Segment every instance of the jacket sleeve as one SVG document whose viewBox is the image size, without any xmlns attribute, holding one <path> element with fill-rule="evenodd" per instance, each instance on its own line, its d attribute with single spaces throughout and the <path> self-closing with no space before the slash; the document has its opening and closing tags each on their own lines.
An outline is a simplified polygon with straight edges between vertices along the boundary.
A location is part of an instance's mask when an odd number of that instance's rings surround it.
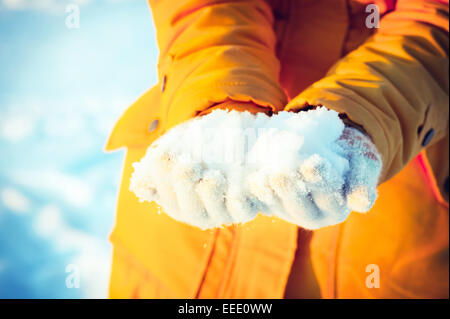
<svg viewBox="0 0 450 319">
<path fill-rule="evenodd" d="M 213 106 L 225 101 L 249 102 L 273 111 L 282 110 L 287 102 L 285 94 L 278 82 L 280 65 L 275 53 L 276 38 L 273 29 L 273 16 L 271 8 L 265 1 L 257 0 L 149 0 L 155 24 L 158 45 L 160 52 L 158 64 L 158 74 L 163 92 L 162 102 L 167 111 L 167 129 Z"/>
<path fill-rule="evenodd" d="M 449 66 L 448 51 L 449 40 L 448 1 L 416 0 L 399 0 L 394 11 L 384 16 L 376 33 L 362 45 L 335 64 L 324 78 L 315 83 L 289 102 L 286 108 L 290 110 L 302 108 L 309 105 L 323 105 L 346 115 L 352 122 L 361 126 L 370 135 L 381 154 L 383 161 L 383 170 L 380 183 L 388 179 L 398 172 L 426 146 L 440 140 L 448 134 L 449 106 L 448 94 L 449 90 L 448 70 Z M 428 144 L 432 136 L 432 142 Z"/>
</svg>

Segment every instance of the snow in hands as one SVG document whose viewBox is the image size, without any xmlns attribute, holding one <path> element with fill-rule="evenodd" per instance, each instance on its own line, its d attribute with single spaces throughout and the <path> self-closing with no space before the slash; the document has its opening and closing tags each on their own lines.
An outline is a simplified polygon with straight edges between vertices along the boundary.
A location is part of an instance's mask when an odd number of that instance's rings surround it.
<svg viewBox="0 0 450 319">
<path fill-rule="evenodd" d="M 372 207 L 377 195 L 376 187 L 381 169 L 380 156 L 369 138 L 354 128 L 346 127 L 336 112 L 322 107 L 314 110 L 299 113 L 283 112 L 270 116 L 263 113 L 254 115 L 247 112 L 217 110 L 205 116 L 192 119 L 174 127 L 150 145 L 144 157 L 134 165 L 134 172 L 131 177 L 130 188 L 141 201 L 155 201 L 171 217 L 182 222 L 205 229 L 238 223 L 245 223 L 255 218 L 258 213 L 277 217 L 307 229 L 314 229 L 343 222 L 351 211 L 366 212 Z"/>
</svg>

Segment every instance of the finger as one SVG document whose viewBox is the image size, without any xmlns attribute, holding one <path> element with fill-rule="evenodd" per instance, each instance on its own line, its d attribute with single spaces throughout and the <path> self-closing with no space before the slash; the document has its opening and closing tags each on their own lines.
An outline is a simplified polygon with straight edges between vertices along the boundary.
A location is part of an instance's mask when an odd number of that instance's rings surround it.
<svg viewBox="0 0 450 319">
<path fill-rule="evenodd" d="M 170 180 L 173 186 L 181 213 L 183 221 L 204 229 L 212 226 L 209 216 L 200 198 L 195 190 L 195 186 L 200 180 L 202 176 L 202 167 L 199 165 L 193 165 L 189 163 L 176 163 L 170 175 Z"/>
<path fill-rule="evenodd" d="M 304 228 L 310 229 L 314 229 L 318 227 L 318 224 L 323 217 L 321 212 L 313 201 L 305 185 L 302 181 L 288 178 L 284 175 L 279 175 L 270 178 L 270 184 L 276 194 L 280 199 L 285 212 L 288 216 L 287 220 L 292 222 Z"/>
<path fill-rule="evenodd" d="M 367 157 L 363 154 L 354 154 L 350 160 L 350 170 L 347 176 L 347 180 L 345 189 L 346 200 L 348 208 L 354 211 L 364 213 L 371 209 L 377 197 L 377 188 L 378 179 L 381 169 L 381 162 L 380 160 Z"/>
<path fill-rule="evenodd" d="M 154 201 L 156 202 L 160 200 L 157 191 L 156 183 L 154 182 L 147 165 L 140 162 L 135 162 L 137 163 L 133 163 L 134 171 L 131 176 L 130 181 L 129 190 L 135 193 L 139 199 L 140 202 L 145 201 L 151 202 Z"/>
<path fill-rule="evenodd" d="M 286 220 L 290 217 L 285 211 L 278 196 L 275 193 L 272 187 L 270 186 L 269 177 L 266 172 L 258 171 L 249 175 L 248 180 L 248 185 L 250 193 L 258 199 L 265 207 L 262 211 L 263 214 L 269 215 L 273 215 L 284 218 Z"/>
<path fill-rule="evenodd" d="M 344 220 L 348 216 L 349 211 L 346 205 L 343 189 L 344 185 L 344 178 L 338 174 L 329 161 L 326 159 L 317 155 L 314 155 L 303 162 L 299 169 L 304 179 L 310 183 L 308 185 L 310 190 L 312 199 L 317 206 L 324 214 L 324 220 L 323 222 L 329 225 L 338 223 Z"/>
<path fill-rule="evenodd" d="M 314 202 L 317 206 L 323 213 L 323 218 L 322 223 L 327 226 L 337 224 L 345 220 L 349 216 L 350 211 L 347 207 L 345 199 L 341 190 L 328 190 L 324 189 L 320 191 L 313 191 L 311 195 Z"/>
<path fill-rule="evenodd" d="M 164 153 L 159 154 L 151 160 L 155 163 L 147 166 L 150 168 L 150 172 L 151 176 L 154 181 L 158 181 L 156 185 L 159 198 L 158 204 L 160 204 L 166 213 L 173 218 L 180 221 L 183 221 L 182 215 L 179 207 L 177 198 L 174 190 L 169 180 L 169 175 L 173 166 L 175 161 L 174 156 L 166 152 L 162 152 Z"/>
<path fill-rule="evenodd" d="M 248 193 L 244 193 L 237 191 L 231 191 L 226 197 L 226 206 L 229 213 L 234 223 L 245 223 L 255 218 L 258 212 L 261 211 L 260 207 L 262 207 L 261 203 L 256 197 L 252 196 Z"/>
<path fill-rule="evenodd" d="M 226 208 L 225 201 L 225 193 L 227 185 L 226 180 L 222 173 L 216 170 L 211 170 L 206 172 L 201 180 L 200 180 L 195 189 L 210 217 L 216 226 L 227 225 L 232 224 L 232 219 Z"/>
<path fill-rule="evenodd" d="M 322 184 L 326 183 L 329 178 L 329 175 L 331 171 L 331 164 L 324 158 L 317 154 L 314 154 L 309 157 L 303 161 L 299 167 L 298 171 L 301 177 L 306 183 L 311 184 Z"/>
<path fill-rule="evenodd" d="M 234 222 L 239 223 L 244 223 L 251 220 L 257 216 L 258 212 L 264 209 L 264 206 L 259 199 L 248 191 L 244 189 L 244 185 L 242 181 L 239 176 L 245 175 L 241 172 L 237 171 L 233 171 L 233 174 L 228 175 L 228 187 L 226 195 L 226 202 L 225 204 L 229 213 Z"/>
<path fill-rule="evenodd" d="M 350 212 L 346 205 L 344 190 L 344 178 L 337 172 L 342 170 L 333 167 L 328 160 L 316 154 L 314 154 L 303 162 L 298 170 L 303 179 L 308 182 L 308 188 L 310 189 L 312 200 L 318 208 L 323 214 L 320 224 L 324 226 L 333 225 L 344 221 L 348 216 Z M 337 156 L 334 160 L 342 167 L 348 165 L 347 160 Z"/>
<path fill-rule="evenodd" d="M 377 192 L 376 188 L 378 183 L 378 179 L 382 168 L 382 163 L 375 146 L 371 141 L 370 138 L 358 130 L 347 126 L 338 142 L 339 146 L 347 152 L 350 165 L 350 169 L 346 177 L 345 193 L 347 205 L 351 210 L 358 212 L 367 212 L 373 205 L 377 196 Z"/>
</svg>

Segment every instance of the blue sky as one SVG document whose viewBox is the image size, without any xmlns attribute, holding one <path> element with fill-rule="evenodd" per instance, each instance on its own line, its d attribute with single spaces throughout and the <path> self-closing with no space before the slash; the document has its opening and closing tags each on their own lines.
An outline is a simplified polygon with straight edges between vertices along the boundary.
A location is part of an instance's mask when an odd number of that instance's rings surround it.
<svg viewBox="0 0 450 319">
<path fill-rule="evenodd" d="M 150 10 L 145 0 L 78 0 L 74 1 L 48 0 L 0 0 L 0 298 L 78 298 L 106 296 L 109 272 L 111 247 L 107 239 L 114 222 L 114 207 L 124 151 L 108 154 L 102 152 L 105 141 L 115 121 L 130 103 L 157 81 L 156 65 L 158 52 Z M 66 5 L 72 3 L 80 6 L 80 28 L 70 29 L 66 27 Z M 75 265 L 80 276 L 80 288 L 68 288 L 66 283 L 71 265 Z"/>
</svg>

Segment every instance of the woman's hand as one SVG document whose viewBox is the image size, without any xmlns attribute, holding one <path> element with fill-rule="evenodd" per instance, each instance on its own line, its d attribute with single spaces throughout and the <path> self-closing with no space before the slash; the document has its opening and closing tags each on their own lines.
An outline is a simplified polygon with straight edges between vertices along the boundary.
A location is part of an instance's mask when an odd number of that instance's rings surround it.
<svg viewBox="0 0 450 319">
<path fill-rule="evenodd" d="M 381 160 L 371 139 L 355 128 L 345 127 L 336 112 L 321 108 L 301 113 L 282 112 L 271 117 L 264 114 L 252 115 L 247 112 L 229 112 L 220 110 L 181 124 L 168 132 L 151 146 L 141 162 L 135 164 L 130 187 L 141 200 L 154 201 L 163 207 L 166 213 L 175 219 L 203 229 L 251 221 L 259 212 L 274 216 L 307 229 L 314 229 L 343 222 L 351 211 L 365 212 L 370 209 L 376 198 L 376 187 L 381 168 Z M 245 138 L 248 130 L 262 131 L 252 140 Z M 209 155 L 216 155 L 220 153 L 225 157 L 211 159 Z M 226 151 L 231 141 L 237 145 Z M 240 149 L 242 154 L 232 152 Z"/>
</svg>

